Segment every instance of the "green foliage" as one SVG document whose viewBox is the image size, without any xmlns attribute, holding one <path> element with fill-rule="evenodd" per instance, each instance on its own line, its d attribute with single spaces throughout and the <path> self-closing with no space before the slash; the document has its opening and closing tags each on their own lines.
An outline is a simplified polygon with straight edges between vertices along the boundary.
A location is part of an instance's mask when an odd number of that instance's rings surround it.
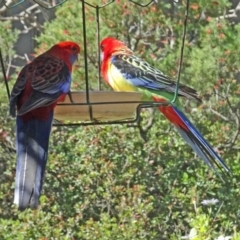
<svg viewBox="0 0 240 240">
<path fill-rule="evenodd" d="M 12 25 L 10 21 L 1 21 L 0 24 L 0 45 L 5 69 L 8 69 L 8 66 L 10 66 L 12 58 L 14 54 L 14 52 L 13 47 L 17 39 L 18 35 L 18 31 L 13 29 L 12 30 Z M 2 71 L 0 71 L 0 103 L 8 101 L 7 100 L 7 96 L 3 90 L 5 90 L 5 84 Z M 8 80 L 9 80 L 10 76 L 7 76 Z M 2 70 L 2 66 L 0 69 Z M 8 73 L 7 71 L 6 74 Z"/>
<path fill-rule="evenodd" d="M 9 213 L 10 211 L 7 210 L 11 204 L 8 203 L 12 201 L 11 197 L 12 193 L 11 190 L 14 165 L 10 163 L 13 163 L 12 159 L 15 159 L 14 138 L 14 132 L 12 128 L 12 122 L 8 116 L 8 100 L 5 83 L 2 71 L 0 71 L 0 154 L 0 191 L 0 207 L 0 216 L 5 211 Z M 12 28 L 11 22 L 7 21 L 0 21 L 0 44 L 4 65 L 5 63 L 5 69 L 7 69 L 11 62 L 14 52 L 13 47 L 16 41 L 18 36 L 18 32 Z M 10 83 L 11 76 L 7 75 L 7 79 Z M 8 73 L 6 70 L 6 75 Z"/>
<path fill-rule="evenodd" d="M 237 76 L 239 69 L 239 47 L 240 29 L 238 24 L 232 26 L 226 19 L 216 20 L 230 6 L 227 0 L 215 1 L 202 0 L 191 2 L 184 61 L 181 81 L 196 88 L 204 102 L 197 106 L 190 102 L 185 103 L 184 108 L 199 130 L 217 150 L 233 171 L 233 176 L 225 178 L 225 184 L 211 171 L 200 160 L 170 127 L 168 122 L 159 114 L 155 114 L 155 123 L 147 134 L 148 141 L 144 142 L 140 137 L 138 129 L 129 125 L 70 127 L 53 127 L 49 151 L 49 158 L 40 205 L 37 211 L 28 210 L 20 214 L 12 204 L 15 172 L 14 134 L 14 122 L 7 115 L 7 101 L 1 102 L 0 129 L 0 167 L 1 171 L 0 212 L 0 239 L 98 239 L 102 240 L 113 239 L 125 240 L 142 239 L 179 239 L 190 234 L 194 240 L 216 239 L 220 236 L 231 236 L 235 239 L 240 239 L 239 230 L 240 161 L 238 130 L 239 132 L 239 86 Z M 101 38 L 110 35 L 125 41 L 137 54 L 172 77 L 176 79 L 181 43 L 181 38 L 185 8 L 179 3 L 174 10 L 170 4 L 158 1 L 146 8 L 142 8 L 128 2 L 116 1 L 105 8 L 99 10 L 101 27 L 100 32 Z M 82 15 L 81 1 L 69 0 L 56 10 L 56 20 L 45 23 L 43 32 L 37 39 L 39 46 L 37 53 L 42 52 L 58 41 L 70 39 L 79 42 L 83 51 Z M 90 85 L 93 90 L 97 88 L 98 71 L 95 9 L 86 6 L 87 40 Z M 79 64 L 74 68 L 74 89 L 85 89 L 85 83 L 83 52 Z M 203 199 L 219 199 L 218 203 L 208 206 L 200 204 Z M 148 111 L 143 111 L 143 124 L 147 122 L 149 115 Z M 204 9 L 205 18 L 199 18 Z"/>
</svg>

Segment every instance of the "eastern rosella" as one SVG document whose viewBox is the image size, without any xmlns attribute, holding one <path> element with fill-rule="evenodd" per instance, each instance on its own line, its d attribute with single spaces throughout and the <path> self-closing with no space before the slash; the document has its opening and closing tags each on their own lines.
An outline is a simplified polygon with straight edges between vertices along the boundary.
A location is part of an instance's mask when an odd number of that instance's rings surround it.
<svg viewBox="0 0 240 240">
<path fill-rule="evenodd" d="M 130 49 L 122 42 L 111 37 L 103 39 L 100 45 L 102 53 L 101 73 L 106 82 L 116 91 L 141 92 L 143 95 L 143 101 L 167 102 L 173 99 L 176 87 L 176 83 L 160 71 L 154 68 L 146 62 L 136 57 Z M 160 105 L 158 108 L 165 116 L 176 128 L 182 137 L 203 160 L 209 167 L 216 170 L 216 166 L 230 173 L 229 169 L 222 159 L 213 149 L 210 145 L 193 125 L 185 115 L 180 108 L 180 103 L 178 99 L 173 105 Z M 194 99 L 200 101 L 195 90 L 180 83 L 179 87 L 178 96 Z"/>
<path fill-rule="evenodd" d="M 18 205 L 19 210 L 23 210 L 29 207 L 33 209 L 38 208 L 40 194 L 42 188 L 43 178 L 47 160 L 49 139 L 50 135 L 53 117 L 53 110 L 57 103 L 64 100 L 65 96 L 70 90 L 72 65 L 77 59 L 80 49 L 79 45 L 73 42 L 68 41 L 61 42 L 53 46 L 49 50 L 35 58 L 32 62 L 26 65 L 21 71 L 12 90 L 10 100 L 10 115 L 15 117 L 17 107 L 16 128 L 16 138 L 17 156 L 14 203 Z"/>
</svg>

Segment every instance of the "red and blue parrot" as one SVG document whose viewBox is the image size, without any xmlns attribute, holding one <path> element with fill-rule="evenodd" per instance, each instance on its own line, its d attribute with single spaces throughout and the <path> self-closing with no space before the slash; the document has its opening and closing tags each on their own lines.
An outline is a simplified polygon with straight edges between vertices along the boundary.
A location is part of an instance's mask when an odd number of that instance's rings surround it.
<svg viewBox="0 0 240 240">
<path fill-rule="evenodd" d="M 134 54 L 124 43 L 114 38 L 109 37 L 102 40 L 100 46 L 102 53 L 101 73 L 104 79 L 115 91 L 136 92 L 141 92 L 143 95 L 143 101 L 167 102 L 171 101 L 174 97 L 176 87 L 176 83 L 157 69 L 153 68 L 151 65 L 137 57 Z M 230 173 L 230 170 L 223 160 L 213 149 L 210 145 L 194 126 L 182 111 L 180 107 L 180 103 L 178 98 L 175 103 L 170 105 L 162 105 L 158 107 L 160 111 L 176 128 L 182 137 L 208 166 L 213 169 L 218 173 L 216 167 L 229 173 Z M 196 90 L 182 84 L 180 84 L 179 87 L 178 96 L 184 97 L 201 101 L 198 97 Z"/>
<path fill-rule="evenodd" d="M 39 204 L 39 198 L 42 190 L 43 178 L 47 160 L 49 140 L 53 118 L 54 108 L 59 101 L 63 101 L 66 94 L 70 94 L 71 76 L 72 66 L 77 59 L 80 52 L 80 46 L 74 42 L 67 41 L 56 44 L 47 51 L 37 57 L 23 68 L 19 74 L 10 96 L 10 115 L 16 118 L 16 140 L 17 156 L 14 203 L 18 205 L 19 210 L 24 210 L 29 207 L 33 209 L 37 208 Z"/>
</svg>

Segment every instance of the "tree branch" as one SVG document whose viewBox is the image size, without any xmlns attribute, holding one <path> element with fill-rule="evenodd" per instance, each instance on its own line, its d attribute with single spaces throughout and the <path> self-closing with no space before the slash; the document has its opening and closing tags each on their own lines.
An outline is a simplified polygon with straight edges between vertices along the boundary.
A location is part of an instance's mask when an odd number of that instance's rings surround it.
<svg viewBox="0 0 240 240">
<path fill-rule="evenodd" d="M 237 18 L 239 14 L 240 10 L 240 0 L 239 2 L 235 8 L 230 10 L 229 9 L 229 14 L 225 14 L 216 18 L 216 20 L 226 19 L 231 18 Z"/>
</svg>

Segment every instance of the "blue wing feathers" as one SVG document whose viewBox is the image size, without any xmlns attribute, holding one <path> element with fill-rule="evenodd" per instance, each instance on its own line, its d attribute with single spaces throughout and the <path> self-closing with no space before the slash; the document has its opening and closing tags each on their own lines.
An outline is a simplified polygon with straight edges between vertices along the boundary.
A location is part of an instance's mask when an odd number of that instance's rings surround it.
<svg viewBox="0 0 240 240">
<path fill-rule="evenodd" d="M 123 73 L 124 78 L 132 84 L 137 87 L 144 88 L 142 87 L 154 90 L 159 90 L 164 89 L 167 87 L 162 84 L 155 82 L 151 82 L 143 78 L 139 77 L 135 77 L 132 75 L 128 73 Z"/>
<path fill-rule="evenodd" d="M 154 68 L 148 63 L 141 60 L 134 56 L 116 55 L 111 58 L 110 62 L 117 68 L 128 82 L 137 87 L 142 88 L 158 91 L 164 90 L 166 92 L 175 93 L 176 86 L 176 82 L 172 80 L 167 76 L 160 71 Z M 180 83 L 179 88 L 178 95 L 193 98 L 199 101 L 202 101 L 198 98 L 196 90 L 193 89 Z"/>
</svg>

